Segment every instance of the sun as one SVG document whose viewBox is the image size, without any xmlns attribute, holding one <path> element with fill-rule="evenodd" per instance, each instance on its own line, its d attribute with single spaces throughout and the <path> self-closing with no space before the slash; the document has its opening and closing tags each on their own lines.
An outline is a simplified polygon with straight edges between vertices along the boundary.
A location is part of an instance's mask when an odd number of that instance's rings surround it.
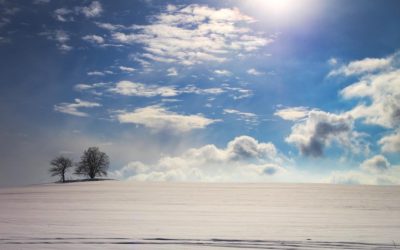
<svg viewBox="0 0 400 250">
<path fill-rule="evenodd" d="M 312 8 L 312 0 L 298 1 L 300 0 L 248 0 L 243 2 L 251 11 L 251 12 L 256 13 L 274 21 L 285 22 L 296 19 L 306 14 L 308 8 Z"/>
</svg>

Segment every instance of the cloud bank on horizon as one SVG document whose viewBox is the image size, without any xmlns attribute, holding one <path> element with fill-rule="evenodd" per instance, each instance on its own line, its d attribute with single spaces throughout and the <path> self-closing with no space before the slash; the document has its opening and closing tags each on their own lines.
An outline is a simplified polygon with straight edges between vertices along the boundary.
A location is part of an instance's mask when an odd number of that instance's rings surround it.
<svg viewBox="0 0 400 250">
<path fill-rule="evenodd" d="M 77 157 L 85 145 L 96 144 L 109 152 L 113 163 L 110 175 L 116 178 L 136 180 L 197 181 L 266 181 L 319 182 L 365 184 L 400 184 L 400 54 L 399 50 L 400 32 L 392 26 L 400 21 L 400 16 L 390 11 L 399 4 L 393 0 L 381 5 L 375 0 L 355 1 L 347 6 L 348 13 L 333 14 L 328 8 L 343 9 L 333 1 L 305 1 L 306 10 L 290 2 L 278 10 L 282 13 L 277 17 L 273 3 L 257 5 L 255 1 L 234 1 L 226 2 L 199 1 L 160 3 L 156 1 L 116 2 L 112 4 L 102 1 L 34 1 L 30 2 L 2 0 L 0 4 L 2 17 L 0 21 L 0 50 L 6 60 L 1 60 L 0 99 L 3 115 L 0 138 L 6 143 L 0 147 L 3 157 L 0 161 L 5 185 L 44 181 L 49 158 L 59 153 Z M 355 14 L 361 20 L 372 22 L 368 15 L 370 6 L 375 6 L 376 14 L 387 13 L 372 27 L 351 21 Z M 362 32 L 348 32 L 368 29 L 368 37 Z M 25 161 L 17 155 L 26 155 Z M 72 138 L 78 139 L 79 143 L 73 143 Z M 27 178 L 18 172 L 26 172 Z M 289 18 L 284 16 L 297 12 Z M 44 145 L 39 151 L 36 146 Z"/>
</svg>

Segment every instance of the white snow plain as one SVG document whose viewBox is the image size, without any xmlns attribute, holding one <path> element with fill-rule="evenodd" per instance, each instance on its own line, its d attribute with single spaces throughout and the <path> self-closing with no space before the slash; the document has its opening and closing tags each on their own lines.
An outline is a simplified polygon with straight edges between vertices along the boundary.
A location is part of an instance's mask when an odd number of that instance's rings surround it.
<svg viewBox="0 0 400 250">
<path fill-rule="evenodd" d="M 400 249 L 400 186 L 354 186 L 319 184 L 271 184 L 193 183 L 102 181 L 60 184 L 51 184 L 14 188 L 0 188 L 0 249 L 174 249 L 349 249 Z"/>
</svg>

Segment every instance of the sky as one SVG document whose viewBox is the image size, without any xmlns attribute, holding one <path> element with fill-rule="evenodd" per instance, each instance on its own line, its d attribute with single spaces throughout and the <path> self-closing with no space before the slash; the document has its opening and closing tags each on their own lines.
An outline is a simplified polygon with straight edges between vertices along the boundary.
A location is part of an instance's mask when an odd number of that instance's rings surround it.
<svg viewBox="0 0 400 250">
<path fill-rule="evenodd" d="M 95 146 L 110 156 L 109 177 L 118 179 L 149 181 L 273 182 L 364 184 L 387 185 L 400 184 L 400 2 L 396 0 L 303 0 L 253 0 L 195 1 L 118 0 L 110 1 L 0 0 L 0 186 L 12 186 L 55 181 L 48 173 L 50 159 L 62 154 L 77 162 L 86 147 Z M 68 178 L 76 178 L 71 171 Z"/>
</svg>

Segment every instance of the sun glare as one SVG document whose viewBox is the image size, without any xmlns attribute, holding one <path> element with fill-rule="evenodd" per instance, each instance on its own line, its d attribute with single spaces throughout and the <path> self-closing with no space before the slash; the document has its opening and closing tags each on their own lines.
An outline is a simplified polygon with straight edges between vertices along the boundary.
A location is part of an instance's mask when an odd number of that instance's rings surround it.
<svg viewBox="0 0 400 250">
<path fill-rule="evenodd" d="M 307 9 L 305 7 L 309 5 L 308 3 L 311 1 L 287 0 L 250 0 L 245 2 L 245 5 L 255 13 L 258 13 L 258 15 L 262 15 L 266 18 L 271 19 L 275 21 L 284 22 L 292 21 L 304 15 Z"/>
</svg>

